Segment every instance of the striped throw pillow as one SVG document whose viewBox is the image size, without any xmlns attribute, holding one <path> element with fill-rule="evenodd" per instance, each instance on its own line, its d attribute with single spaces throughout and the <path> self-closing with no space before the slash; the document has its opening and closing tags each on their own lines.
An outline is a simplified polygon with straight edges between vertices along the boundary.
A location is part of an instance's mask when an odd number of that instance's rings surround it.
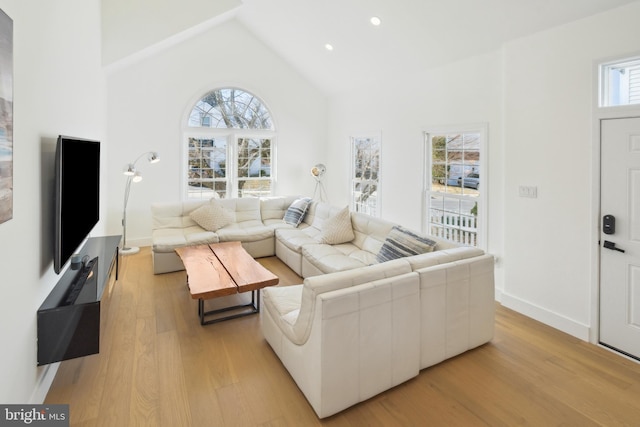
<svg viewBox="0 0 640 427">
<path fill-rule="evenodd" d="M 416 255 L 433 251 L 436 245 L 436 242 L 400 226 L 394 226 L 386 238 L 377 256 L 377 262 L 383 262 L 408 256 Z"/>
<path fill-rule="evenodd" d="M 312 199 L 307 197 L 305 197 L 296 200 L 291 204 L 285 213 L 284 218 L 284 222 L 292 225 L 296 227 L 302 222 L 307 211 L 309 205 Z"/>
</svg>

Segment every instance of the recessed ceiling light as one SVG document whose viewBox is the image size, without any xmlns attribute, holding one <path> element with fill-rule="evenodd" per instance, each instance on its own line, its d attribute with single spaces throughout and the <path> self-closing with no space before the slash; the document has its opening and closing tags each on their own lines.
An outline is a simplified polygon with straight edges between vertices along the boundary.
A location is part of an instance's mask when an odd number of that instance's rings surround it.
<svg viewBox="0 0 640 427">
<path fill-rule="evenodd" d="M 374 16 L 370 18 L 370 21 L 372 25 L 377 26 L 381 25 L 381 19 L 378 17 Z"/>
<path fill-rule="evenodd" d="M 334 49 L 333 45 L 332 45 L 328 43 L 326 44 L 325 45 L 325 49 L 329 51 L 333 51 Z"/>
</svg>

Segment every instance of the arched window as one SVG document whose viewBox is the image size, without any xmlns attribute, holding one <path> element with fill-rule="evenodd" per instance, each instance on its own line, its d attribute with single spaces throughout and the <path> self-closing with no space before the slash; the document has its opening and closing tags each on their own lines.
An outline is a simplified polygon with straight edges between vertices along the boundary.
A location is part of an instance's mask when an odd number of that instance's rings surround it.
<svg viewBox="0 0 640 427">
<path fill-rule="evenodd" d="M 275 174 L 274 162 L 274 148 L 275 129 L 270 112 L 259 98 L 247 91 L 236 88 L 219 88 L 208 93 L 195 103 L 190 113 L 185 133 L 187 142 L 186 197 L 193 198 L 265 196 L 272 194 Z"/>
</svg>

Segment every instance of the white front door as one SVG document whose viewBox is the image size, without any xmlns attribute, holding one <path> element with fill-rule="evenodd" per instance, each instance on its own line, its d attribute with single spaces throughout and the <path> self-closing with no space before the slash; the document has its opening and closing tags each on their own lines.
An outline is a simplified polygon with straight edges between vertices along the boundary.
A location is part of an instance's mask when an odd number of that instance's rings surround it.
<svg viewBox="0 0 640 427">
<path fill-rule="evenodd" d="M 602 219 L 600 237 L 600 343 L 626 354 L 640 359 L 640 118 L 624 118 L 601 120 L 601 211 Z"/>
</svg>

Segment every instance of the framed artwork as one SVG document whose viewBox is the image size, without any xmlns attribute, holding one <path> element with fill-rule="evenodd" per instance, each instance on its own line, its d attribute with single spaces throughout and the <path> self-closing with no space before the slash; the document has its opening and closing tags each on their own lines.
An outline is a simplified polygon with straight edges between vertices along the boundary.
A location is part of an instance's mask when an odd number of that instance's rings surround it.
<svg viewBox="0 0 640 427">
<path fill-rule="evenodd" d="M 13 217 L 13 20 L 0 9 L 0 223 L 6 222 Z"/>
</svg>

